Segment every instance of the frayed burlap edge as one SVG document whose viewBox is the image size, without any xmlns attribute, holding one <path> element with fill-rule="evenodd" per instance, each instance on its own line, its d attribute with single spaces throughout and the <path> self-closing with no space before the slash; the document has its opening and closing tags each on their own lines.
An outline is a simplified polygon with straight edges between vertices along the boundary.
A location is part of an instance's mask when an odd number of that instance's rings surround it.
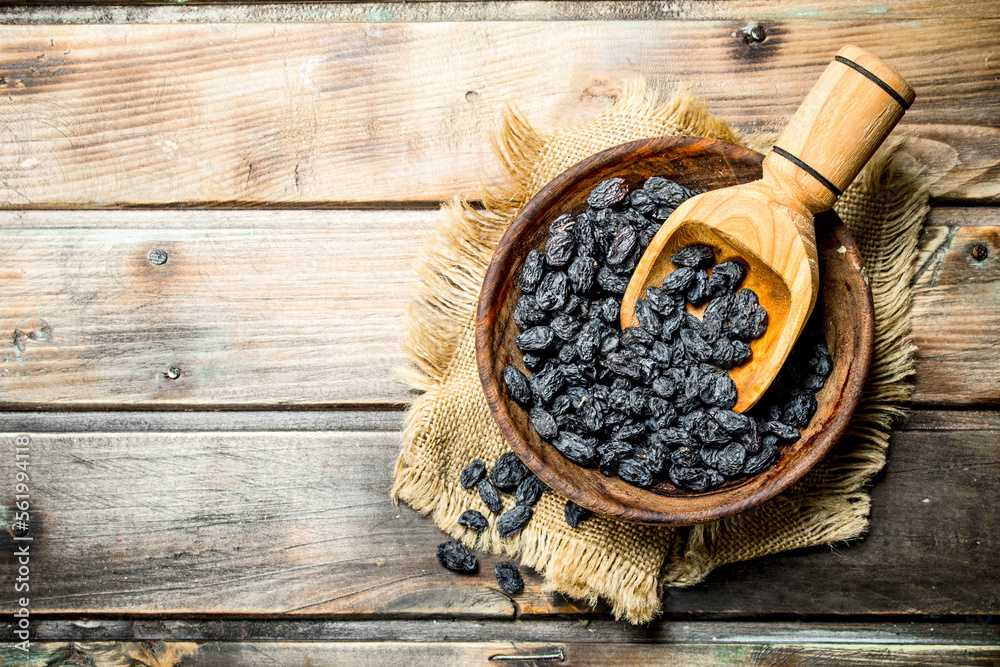
<svg viewBox="0 0 1000 667">
<path fill-rule="evenodd" d="M 417 296 L 407 312 L 408 329 L 404 344 L 415 365 L 405 372 L 405 383 L 421 392 L 408 414 L 391 496 L 432 517 L 438 526 L 470 547 L 495 553 L 506 551 L 544 574 L 548 588 L 595 604 L 601 597 L 609 602 L 615 615 L 636 622 L 647 622 L 659 612 L 662 587 L 695 584 L 719 565 L 795 548 L 854 538 L 866 531 L 869 501 L 863 487 L 884 464 L 890 422 L 901 414 L 909 394 L 904 379 L 912 373 L 912 348 L 908 342 L 909 285 L 917 231 L 926 213 L 927 195 L 909 175 L 896 173 L 891 151 L 883 151 L 842 198 L 837 210 L 850 226 L 862 223 L 851 209 L 874 198 L 902 244 L 885 244 L 886 236 L 866 240 L 863 230 L 856 234 L 876 295 L 876 352 L 868 385 L 847 438 L 809 478 L 769 504 L 729 520 L 681 531 L 648 527 L 645 534 L 663 553 L 662 571 L 657 575 L 616 550 L 610 536 L 605 549 L 561 537 L 554 531 L 533 531 L 533 538 L 500 540 L 488 532 L 476 536 L 456 526 L 457 516 L 466 508 L 454 482 L 415 462 L 413 455 L 430 437 L 440 389 L 457 363 L 473 351 L 461 347 L 471 338 L 476 302 L 492 253 L 514 214 L 539 188 L 578 160 L 614 145 L 643 137 L 687 134 L 717 138 L 764 150 L 774 138 L 765 135 L 739 136 L 724 121 L 710 115 L 704 103 L 682 90 L 658 107 L 659 94 L 640 81 L 630 81 L 615 104 L 580 127 L 544 132 L 534 130 L 518 112 L 509 108 L 494 148 L 510 183 L 480 190 L 481 209 L 457 199 L 445 205 L 417 265 Z M 487 415 L 486 429 L 497 430 Z M 613 529 L 623 521 L 604 524 Z"/>
</svg>

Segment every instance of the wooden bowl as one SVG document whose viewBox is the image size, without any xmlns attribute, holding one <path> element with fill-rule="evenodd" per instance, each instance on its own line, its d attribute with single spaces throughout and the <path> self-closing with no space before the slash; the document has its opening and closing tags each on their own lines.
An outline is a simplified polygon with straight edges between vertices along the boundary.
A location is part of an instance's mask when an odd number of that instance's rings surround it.
<svg viewBox="0 0 1000 667">
<path fill-rule="evenodd" d="M 720 519 L 759 505 L 795 483 L 826 454 L 844 430 L 859 399 L 868 372 L 873 346 L 873 306 L 860 255 L 845 226 L 832 211 L 817 217 L 816 226 L 821 279 L 819 304 L 826 337 L 834 367 L 823 389 L 817 394 L 818 410 L 798 441 L 780 446 L 780 459 L 771 468 L 751 477 L 729 481 L 711 491 L 695 493 L 674 487 L 667 479 L 646 490 L 570 462 L 535 433 L 527 413 L 509 397 L 501 374 L 510 363 L 525 371 L 515 339 L 519 332 L 512 315 L 521 292 L 516 283 L 528 250 L 544 247 L 550 222 L 563 212 L 577 214 L 585 210 L 587 193 L 598 183 L 613 176 L 623 177 L 633 189 L 653 175 L 664 176 L 696 190 L 712 189 L 760 179 L 762 155 L 735 145 L 708 139 L 681 137 L 643 140 L 615 147 L 580 162 L 550 182 L 524 206 L 501 239 L 488 268 L 478 305 L 476 340 L 477 362 L 487 401 L 500 428 L 514 450 L 527 466 L 553 490 L 593 511 L 641 523 L 688 525 Z"/>
</svg>

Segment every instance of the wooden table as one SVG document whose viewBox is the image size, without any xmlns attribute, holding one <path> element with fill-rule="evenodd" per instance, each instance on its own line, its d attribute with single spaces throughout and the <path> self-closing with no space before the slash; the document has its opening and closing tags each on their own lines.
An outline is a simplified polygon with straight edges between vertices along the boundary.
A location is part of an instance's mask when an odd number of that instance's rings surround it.
<svg viewBox="0 0 1000 667">
<path fill-rule="evenodd" d="M 410 4 L 32 5 L 7 7 L 0 16 L 0 395 L 0 494 L 7 523 L 14 519 L 17 435 L 26 434 L 31 514 L 30 593 L 14 592 L 18 541 L 2 533 L 2 639 L 13 642 L 20 596 L 29 596 L 32 649 L 72 664 L 111 664 L 111 655 L 129 655 L 142 665 L 393 664 L 480 664 L 495 656 L 535 655 L 535 664 L 713 664 L 997 664 L 1000 599 L 1000 132 L 1000 4 L 994 1 L 877 0 L 597 2 L 437 2 Z M 919 347 L 913 414 L 893 435 L 889 464 L 873 489 L 871 533 L 855 544 L 792 553 L 719 569 L 702 586 L 665 592 L 663 619 L 638 629 L 611 620 L 607 612 L 542 591 L 540 577 L 528 572 L 526 593 L 511 599 L 497 590 L 488 556 L 478 577 L 462 578 L 441 569 L 433 553 L 443 536 L 425 519 L 387 499 L 408 394 L 392 373 L 407 362 L 399 344 L 416 255 L 440 203 L 500 174 L 486 141 L 509 100 L 539 127 L 573 124 L 610 105 L 632 72 L 667 88 L 683 83 L 743 130 L 778 130 L 837 49 L 847 42 L 869 48 L 899 68 L 919 94 L 900 131 L 916 138 L 906 150 L 928 164 L 934 200 L 915 282 L 912 336 Z M 21 654 L 6 643 L 4 664 L 19 664 Z M 746 38 L 754 23 L 764 28 L 763 42 Z"/>
</svg>

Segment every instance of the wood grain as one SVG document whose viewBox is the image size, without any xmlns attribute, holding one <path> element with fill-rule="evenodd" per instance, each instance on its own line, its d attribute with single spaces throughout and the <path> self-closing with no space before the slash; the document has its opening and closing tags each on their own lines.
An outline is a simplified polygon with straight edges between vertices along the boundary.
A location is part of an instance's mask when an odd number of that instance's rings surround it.
<svg viewBox="0 0 1000 667">
<path fill-rule="evenodd" d="M 896 0 L 843 3 L 836 0 L 802 0 L 792 3 L 757 0 L 680 0 L 668 3 L 646 1 L 624 2 L 617 0 L 548 0 L 544 2 L 443 0 L 436 2 L 374 4 L 355 2 L 306 3 L 299 0 L 287 0 L 234 2 L 230 0 L 194 0 L 181 5 L 166 5 L 164 0 L 68 0 L 53 8 L 43 0 L 18 0 L 9 3 L 0 21 L 7 24 L 180 23 L 254 23 L 409 22 L 452 21 L 687 20 L 784 21 L 849 20 L 875 23 L 906 19 L 942 19 L 941 4 L 935 0 Z M 1000 12 L 991 0 L 965 0 L 948 5 L 948 19 L 1000 18 Z"/>
<path fill-rule="evenodd" d="M 384 667 L 438 664 L 494 666 L 498 664 L 522 667 L 565 663 L 573 665 L 602 667 L 611 664 L 627 667 L 652 667 L 667 664 L 681 664 L 693 667 L 710 666 L 812 664 L 862 665 L 866 667 L 930 665 L 995 665 L 1000 656 L 1000 649 L 989 646 L 906 646 L 777 644 L 735 645 L 716 643 L 680 645 L 667 644 L 638 644 L 632 645 L 477 642 L 406 643 L 392 641 L 375 644 L 347 642 L 339 643 L 311 642 L 211 642 L 200 645 L 175 645 L 156 642 L 95 643 L 78 645 L 43 643 L 32 644 L 39 654 L 20 664 L 26 667 L 43 667 L 53 661 L 77 660 L 84 664 L 127 664 L 154 667 L 230 667 L 266 667 L 289 664 L 355 665 L 359 667 Z M 0 658 L 15 657 L 8 646 L 1 646 Z"/>
<path fill-rule="evenodd" d="M 783 126 L 829 59 L 844 43 L 853 42 L 894 63 L 919 92 L 920 102 L 908 113 L 909 122 L 968 126 L 995 125 L 1000 93 L 991 59 L 1000 22 L 992 20 L 796 21 L 770 24 L 765 42 L 747 44 L 738 21 L 493 22 L 254 25 L 5 26 L 0 117 L 0 204 L 15 207 L 116 206 L 182 204 L 311 205 L 329 203 L 439 200 L 474 191 L 482 174 L 488 180 L 498 177 L 487 143 L 508 100 L 519 104 L 528 118 L 541 127 L 574 124 L 607 107 L 620 93 L 622 80 L 637 73 L 668 89 L 683 81 L 706 99 L 713 110 L 749 130 L 776 130 Z M 995 200 L 998 189 L 979 182 L 978 191 Z"/>
<path fill-rule="evenodd" d="M 395 379 L 395 371 L 408 363 L 402 349 L 403 312 L 416 276 L 411 269 L 435 211 L 299 211 L 149 210 L 141 211 L 0 211 L 0 286 L 5 296 L 0 313 L 0 405 L 5 409 L 76 409 L 260 407 L 401 406 L 411 396 Z M 915 294 L 913 328 L 918 347 L 915 401 L 921 405 L 991 405 L 1000 402 L 1000 353 L 991 336 L 1000 326 L 1000 211 L 994 208 L 935 208 L 926 232 Z M 147 261 L 151 249 L 166 249 L 169 261 L 158 267 Z M 978 262 L 970 252 L 982 244 L 988 257 Z M 171 366 L 181 371 L 177 379 L 167 379 Z"/>
<path fill-rule="evenodd" d="M 465 578 L 441 569 L 433 549 L 444 537 L 429 521 L 387 500 L 392 468 L 400 444 L 397 432 L 252 432 L 31 434 L 31 490 L 36 521 L 31 564 L 33 612 L 53 614 L 127 614 L 131 616 L 205 614 L 503 618 L 585 613 L 589 609 L 541 591 L 539 576 L 526 570 L 527 593 L 509 598 L 498 590 L 490 572 L 497 556 L 481 556 L 480 574 Z M 704 584 L 686 590 L 668 589 L 664 599 L 667 618 L 706 614 L 772 614 L 821 615 L 910 613 L 919 615 L 996 614 L 1000 607 L 1000 560 L 997 555 L 1000 520 L 992 509 L 1000 499 L 996 442 L 1000 434 L 995 428 L 956 433 L 946 429 L 898 431 L 893 438 L 889 466 L 874 489 L 871 534 L 854 546 L 787 554 L 720 569 Z M 4 536 L 0 576 L 9 577 L 13 544 Z M 12 456 L 0 460 L 0 479 L 12 478 Z M 13 591 L 1 591 L 0 609 L 11 610 Z M 952 423 L 963 424 L 961 413 L 949 413 Z M 0 498 L 10 505 L 9 489 Z"/>
<path fill-rule="evenodd" d="M 172 619 L 152 618 L 122 619 L 41 618 L 35 621 L 36 640 L 86 642 L 142 639 L 167 642 L 236 641 L 486 641 L 577 643 L 604 643 L 745 644 L 766 643 L 803 644 L 932 645 L 949 644 L 971 646 L 1000 645 L 1000 627 L 987 616 L 955 622 L 914 622 L 912 616 L 893 620 L 787 620 L 776 618 L 764 620 L 708 620 L 689 617 L 654 621 L 643 626 L 634 626 L 607 618 L 527 618 L 494 620 L 451 618 L 429 619 L 335 619 L 282 617 L 276 618 Z M 0 642 L 10 639 L 0 627 Z"/>
</svg>

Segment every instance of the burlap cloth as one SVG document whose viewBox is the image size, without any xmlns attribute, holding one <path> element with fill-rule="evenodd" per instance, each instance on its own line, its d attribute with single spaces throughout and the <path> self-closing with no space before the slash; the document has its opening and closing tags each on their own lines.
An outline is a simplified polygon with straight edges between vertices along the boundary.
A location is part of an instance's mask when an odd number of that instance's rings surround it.
<svg viewBox="0 0 1000 667">
<path fill-rule="evenodd" d="M 764 151 L 775 137 L 739 135 L 727 122 L 710 114 L 704 104 L 682 90 L 661 106 L 656 92 L 634 79 L 613 106 L 577 127 L 542 132 L 534 129 L 514 111 L 508 110 L 495 149 L 511 182 L 482 190 L 480 208 L 458 200 L 445 205 L 419 264 L 418 295 L 408 312 L 406 347 L 416 366 L 406 374 L 409 384 L 420 392 L 408 416 L 391 496 L 432 517 L 438 527 L 472 549 L 496 553 L 504 551 L 543 574 L 547 588 L 593 604 L 604 598 L 616 616 L 637 623 L 649 621 L 660 611 L 663 586 L 688 586 L 703 580 L 714 567 L 783 551 L 857 538 L 867 530 L 870 500 L 866 485 L 885 463 L 890 424 L 903 414 L 910 391 L 906 378 L 913 372 L 912 347 L 909 341 L 910 286 L 919 230 L 928 210 L 928 193 L 914 174 L 900 168 L 893 147 L 883 150 L 840 199 L 836 209 L 853 234 L 864 258 L 874 300 L 876 318 L 875 353 L 865 392 L 848 431 L 828 457 L 793 489 L 755 510 L 713 523 L 683 529 L 641 525 L 597 515 L 574 530 L 564 522 L 564 499 L 553 493 L 544 494 L 529 525 L 515 537 L 500 539 L 495 530 L 496 515 L 487 512 L 475 490 L 462 489 L 458 480 L 461 469 L 477 456 L 490 465 L 509 449 L 485 402 L 474 358 L 474 316 L 482 280 L 496 244 L 517 210 L 544 184 L 582 158 L 620 143 L 648 137 L 682 135 L 713 137 Z M 476 534 L 456 525 L 459 514 L 474 507 L 490 519 L 492 529 Z M 504 497 L 505 510 L 513 506 L 513 496 Z"/>
</svg>

